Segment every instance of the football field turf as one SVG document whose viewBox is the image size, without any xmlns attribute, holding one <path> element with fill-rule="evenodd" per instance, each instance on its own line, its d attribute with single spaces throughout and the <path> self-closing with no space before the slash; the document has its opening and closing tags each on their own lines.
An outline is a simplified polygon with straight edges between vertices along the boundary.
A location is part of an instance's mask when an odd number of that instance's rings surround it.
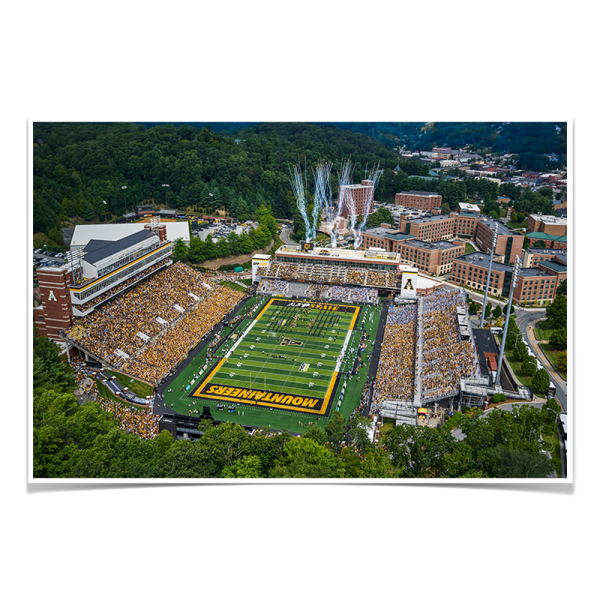
<svg viewBox="0 0 600 600">
<path fill-rule="evenodd" d="M 252 322 L 233 339 L 231 349 L 202 379 L 189 395 L 191 399 L 205 398 L 229 403 L 233 402 L 321 415 L 328 414 L 339 369 L 342 351 L 347 343 L 350 330 L 355 326 L 360 306 L 279 299 L 271 299 Z"/>
</svg>

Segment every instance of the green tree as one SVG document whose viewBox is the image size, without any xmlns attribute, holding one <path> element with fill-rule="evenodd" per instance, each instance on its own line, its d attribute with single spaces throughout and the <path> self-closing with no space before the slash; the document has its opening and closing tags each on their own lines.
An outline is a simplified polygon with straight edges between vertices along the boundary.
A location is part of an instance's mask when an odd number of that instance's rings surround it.
<svg viewBox="0 0 600 600">
<path fill-rule="evenodd" d="M 90 221 L 94 219 L 95 215 L 95 214 L 94 210 L 91 204 L 86 200 L 83 206 L 81 213 L 81 217 L 87 221 Z"/>
<path fill-rule="evenodd" d="M 531 452 L 507 447 L 503 445 L 499 445 L 487 451 L 487 463 L 491 476 L 497 478 L 542 478 L 547 476 L 553 471 L 551 462 L 547 455 L 536 452 Z"/>
<path fill-rule="evenodd" d="M 567 370 L 567 351 L 565 350 L 564 352 L 560 352 L 557 357 L 557 365 L 559 369 L 566 372 Z"/>
<path fill-rule="evenodd" d="M 556 295 L 559 296 L 567 296 L 567 279 L 564 279 L 559 285 L 556 290 Z"/>
<path fill-rule="evenodd" d="M 534 244 L 533 243 L 533 248 L 545 248 L 546 246 L 545 242 L 542 240 L 536 240 Z"/>
<path fill-rule="evenodd" d="M 172 257 L 175 262 L 186 260 L 188 252 L 188 248 L 183 239 L 184 238 L 177 238 L 173 244 Z"/>
<path fill-rule="evenodd" d="M 548 373 L 545 369 L 538 369 L 532 379 L 532 387 L 533 391 L 539 394 L 545 394 L 548 390 L 550 381 Z"/>
<path fill-rule="evenodd" d="M 503 314 L 500 305 L 496 305 L 493 310 L 492 312 L 495 318 L 499 318 Z"/>
<path fill-rule="evenodd" d="M 221 476 L 225 478 L 261 478 L 261 471 L 262 467 L 260 457 L 251 455 L 249 456 L 245 456 L 235 461 L 232 466 L 226 465 L 223 470 Z"/>
<path fill-rule="evenodd" d="M 527 355 L 524 359 L 521 367 L 525 375 L 533 377 L 537 370 L 537 363 L 534 357 Z"/>
<path fill-rule="evenodd" d="M 327 436 L 327 440 L 337 452 L 340 448 L 345 436 L 346 430 L 345 420 L 339 411 L 333 411 L 329 420 L 329 421 L 325 427 L 325 432 Z"/>
<path fill-rule="evenodd" d="M 552 329 L 558 329 L 562 328 L 566 329 L 567 325 L 567 301 L 566 296 L 561 296 L 556 297 L 552 303 L 546 308 L 546 319 Z"/>
<path fill-rule="evenodd" d="M 157 447 L 158 453 L 163 456 L 169 449 L 172 445 L 174 441 L 173 436 L 166 430 L 164 430 L 156 436 L 153 440 L 154 443 Z"/>
<path fill-rule="evenodd" d="M 352 445 L 361 450 L 371 446 L 371 444 L 368 433 L 368 429 L 372 425 L 372 421 L 365 417 L 358 415 L 350 420 L 347 435 Z"/>
<path fill-rule="evenodd" d="M 332 450 L 309 438 L 292 438 L 285 446 L 283 456 L 276 461 L 275 465 L 271 470 L 269 476 L 277 478 L 328 478 L 340 476 L 337 460 Z"/>
<path fill-rule="evenodd" d="M 567 333 L 566 329 L 562 328 L 553 331 L 550 337 L 549 342 L 550 345 L 562 349 L 566 349 L 567 345 Z"/>
<path fill-rule="evenodd" d="M 361 478 L 396 478 L 401 476 L 400 471 L 394 467 L 388 455 L 383 448 L 369 448 L 365 453 L 360 463 L 360 469 L 357 476 Z"/>
<path fill-rule="evenodd" d="M 200 445 L 205 448 L 216 476 L 219 476 L 225 466 L 233 467 L 234 463 L 245 455 L 248 445 L 248 441 L 249 437 L 243 427 L 238 424 L 228 422 L 224 422 L 216 427 L 211 427 L 205 430 L 199 441 L 195 443 Z"/>
</svg>

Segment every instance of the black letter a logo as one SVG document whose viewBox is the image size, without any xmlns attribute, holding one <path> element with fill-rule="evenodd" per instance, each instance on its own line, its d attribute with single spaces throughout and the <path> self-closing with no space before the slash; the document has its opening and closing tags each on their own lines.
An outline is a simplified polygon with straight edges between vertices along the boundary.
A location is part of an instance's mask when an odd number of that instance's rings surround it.
<svg viewBox="0 0 600 600">
<path fill-rule="evenodd" d="M 414 292 L 414 288 L 412 284 L 412 278 L 408 278 L 410 279 L 407 279 L 407 282 L 403 289 L 407 290 L 408 289 L 413 290 Z"/>
</svg>

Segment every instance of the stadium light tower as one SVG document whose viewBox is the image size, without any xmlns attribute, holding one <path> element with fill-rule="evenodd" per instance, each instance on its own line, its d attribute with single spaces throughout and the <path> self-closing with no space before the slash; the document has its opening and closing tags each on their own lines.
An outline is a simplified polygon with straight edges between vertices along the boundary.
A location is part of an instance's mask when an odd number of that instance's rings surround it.
<svg viewBox="0 0 600 600">
<path fill-rule="evenodd" d="M 498 364 L 497 373 L 495 381 L 495 385 L 499 385 L 503 358 L 506 338 L 512 303 L 513 293 L 518 284 L 518 278 L 520 274 L 521 266 L 520 257 L 517 255 L 515 259 L 515 265 L 513 271 L 512 283 L 509 296 L 509 300 L 507 306 L 507 310 L 501 347 Z"/>
<path fill-rule="evenodd" d="M 123 190 L 127 190 L 129 188 L 126 186 L 121 186 L 122 191 Z M 127 214 L 126 198 L 125 193 L 124 196 L 126 212 Z"/>
<path fill-rule="evenodd" d="M 170 186 L 169 184 L 162 184 L 162 186 L 165 190 L 165 207 L 167 203 L 167 188 L 171 187 Z"/>
<path fill-rule="evenodd" d="M 496 221 L 495 228 L 493 238 L 492 246 L 490 254 L 490 259 L 488 271 L 485 291 L 480 324 L 480 328 L 483 328 L 487 298 L 490 280 L 493 258 L 494 251 L 496 246 L 498 234 L 498 224 Z"/>
</svg>

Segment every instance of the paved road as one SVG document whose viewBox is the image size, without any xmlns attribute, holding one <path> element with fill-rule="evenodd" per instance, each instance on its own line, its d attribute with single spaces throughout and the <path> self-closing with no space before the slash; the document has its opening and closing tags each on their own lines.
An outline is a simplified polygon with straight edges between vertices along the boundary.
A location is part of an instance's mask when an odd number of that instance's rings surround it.
<svg viewBox="0 0 600 600">
<path fill-rule="evenodd" d="M 546 358 L 543 353 L 538 347 L 539 343 L 535 338 L 534 329 L 535 323 L 545 318 L 545 310 L 533 312 L 517 309 L 515 313 L 516 321 L 524 339 L 532 349 L 536 357 L 548 372 L 551 380 L 556 387 L 556 398 L 566 414 L 567 410 L 567 384 L 556 372 L 552 364 Z"/>
<path fill-rule="evenodd" d="M 280 233 L 280 237 L 284 244 L 291 245 L 298 245 L 294 241 L 289 238 L 289 236 L 293 231 L 294 230 L 290 227 L 284 227 Z"/>
</svg>

